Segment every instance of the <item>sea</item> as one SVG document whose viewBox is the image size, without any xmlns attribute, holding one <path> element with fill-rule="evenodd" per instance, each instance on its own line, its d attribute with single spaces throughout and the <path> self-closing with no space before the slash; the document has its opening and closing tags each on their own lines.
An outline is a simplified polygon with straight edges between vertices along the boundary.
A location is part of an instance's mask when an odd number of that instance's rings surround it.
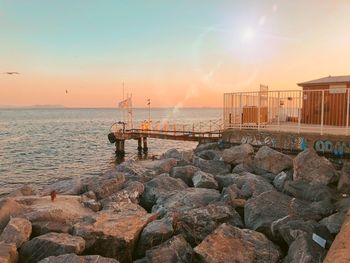
<svg viewBox="0 0 350 263">
<path fill-rule="evenodd" d="M 7 109 L 0 109 L 0 196 L 5 195 L 26 184 L 32 184 L 39 188 L 59 180 L 75 177 L 99 176 L 106 171 L 114 168 L 119 162 L 115 155 L 115 146 L 109 142 L 107 136 L 113 123 L 123 120 L 123 111 L 119 109 L 67 108 L 11 108 Z M 148 119 L 150 114 L 152 122 L 171 123 L 178 123 L 190 125 L 199 123 L 204 124 L 222 118 L 222 109 L 214 108 L 159 108 L 155 109 L 133 109 L 133 119 L 136 124 Z M 185 150 L 196 148 L 197 143 L 156 139 L 148 139 L 149 156 L 159 156 L 169 149 L 174 148 Z M 137 140 L 126 141 L 125 149 L 126 153 L 126 159 L 137 157 Z"/>
</svg>

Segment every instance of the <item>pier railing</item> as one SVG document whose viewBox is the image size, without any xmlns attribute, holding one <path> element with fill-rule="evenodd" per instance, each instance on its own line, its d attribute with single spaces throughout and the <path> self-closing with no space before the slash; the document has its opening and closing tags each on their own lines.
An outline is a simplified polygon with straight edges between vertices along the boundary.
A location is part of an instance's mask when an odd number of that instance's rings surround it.
<svg viewBox="0 0 350 263">
<path fill-rule="evenodd" d="M 224 94 L 224 129 L 232 128 L 237 129 L 252 129 L 282 131 L 299 133 L 306 132 L 324 134 L 349 135 L 349 120 L 350 90 L 346 88 L 337 88 L 333 89 L 313 90 L 289 90 L 271 91 L 228 93 Z"/>
</svg>

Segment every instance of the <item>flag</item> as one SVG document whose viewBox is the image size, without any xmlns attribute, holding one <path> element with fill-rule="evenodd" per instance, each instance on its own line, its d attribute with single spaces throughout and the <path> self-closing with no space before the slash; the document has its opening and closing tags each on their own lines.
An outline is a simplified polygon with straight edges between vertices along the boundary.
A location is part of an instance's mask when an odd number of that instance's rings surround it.
<svg viewBox="0 0 350 263">
<path fill-rule="evenodd" d="M 147 105 L 150 106 L 150 99 L 146 100 L 148 101 Z"/>
<path fill-rule="evenodd" d="M 131 102 L 130 98 L 124 100 L 120 102 L 119 101 L 118 107 L 123 109 L 127 108 L 131 106 Z"/>
</svg>

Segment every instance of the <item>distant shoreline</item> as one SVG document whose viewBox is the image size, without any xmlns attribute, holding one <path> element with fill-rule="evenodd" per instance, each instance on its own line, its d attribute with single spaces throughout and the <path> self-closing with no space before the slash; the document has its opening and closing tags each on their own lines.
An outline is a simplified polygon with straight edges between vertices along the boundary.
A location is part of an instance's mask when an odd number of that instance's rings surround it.
<svg viewBox="0 0 350 263">
<path fill-rule="evenodd" d="M 119 109 L 118 107 L 69 107 L 58 105 L 44 105 L 24 106 L 14 106 L 8 105 L 10 106 L 4 105 L 5 106 L 0 105 L 0 110 L 9 109 L 17 109 L 21 110 L 26 109 L 68 109 L 72 110 L 89 109 L 116 109 L 120 110 Z M 182 108 L 177 108 L 180 109 L 222 109 L 222 107 L 180 107 Z M 178 107 L 152 107 L 151 110 L 169 109 L 173 109 Z M 146 107 L 135 107 L 132 109 L 137 110 L 142 110 L 149 109 Z"/>
</svg>

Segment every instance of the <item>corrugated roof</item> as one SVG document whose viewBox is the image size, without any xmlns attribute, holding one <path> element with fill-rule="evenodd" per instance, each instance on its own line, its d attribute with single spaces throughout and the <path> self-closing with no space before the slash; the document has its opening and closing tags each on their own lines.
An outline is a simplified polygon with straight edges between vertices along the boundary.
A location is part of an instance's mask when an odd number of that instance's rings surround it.
<svg viewBox="0 0 350 263">
<path fill-rule="evenodd" d="M 300 83 L 298 83 L 299 86 L 310 85 L 320 84 L 337 83 L 343 83 L 350 82 L 350 75 L 346 75 L 348 76 L 330 76 L 314 80 L 304 82 Z"/>
</svg>

